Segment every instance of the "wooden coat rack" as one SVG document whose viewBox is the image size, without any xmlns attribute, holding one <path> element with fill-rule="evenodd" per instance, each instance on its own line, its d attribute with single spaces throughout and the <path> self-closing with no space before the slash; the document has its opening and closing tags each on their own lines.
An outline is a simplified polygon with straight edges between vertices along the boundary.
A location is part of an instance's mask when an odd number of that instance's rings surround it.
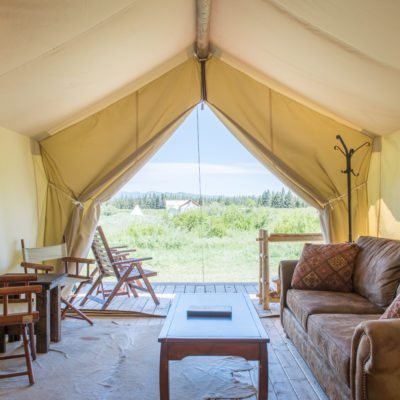
<svg viewBox="0 0 400 400">
<path fill-rule="evenodd" d="M 337 135 L 336 139 L 340 141 L 342 148 L 335 144 L 334 149 L 339 151 L 346 157 L 346 169 L 340 171 L 347 175 L 347 189 L 348 211 L 348 242 L 353 242 L 352 233 L 352 192 L 351 187 L 352 189 L 351 181 L 352 175 L 356 177 L 360 174 L 359 173 L 355 173 L 351 165 L 352 158 L 357 151 L 366 146 L 370 145 L 369 141 L 364 143 L 355 149 L 349 149 L 345 143 L 341 135 Z"/>
</svg>

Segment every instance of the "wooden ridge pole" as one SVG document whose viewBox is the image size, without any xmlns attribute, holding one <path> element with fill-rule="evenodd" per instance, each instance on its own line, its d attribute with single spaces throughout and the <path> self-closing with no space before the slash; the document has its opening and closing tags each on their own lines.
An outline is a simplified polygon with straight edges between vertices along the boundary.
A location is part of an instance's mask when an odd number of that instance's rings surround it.
<svg viewBox="0 0 400 400">
<path fill-rule="evenodd" d="M 196 53 L 196 55 L 200 61 L 205 60 L 209 57 L 209 36 L 210 26 L 211 4 L 211 0 L 197 0 L 196 3 L 197 25 Z"/>
</svg>

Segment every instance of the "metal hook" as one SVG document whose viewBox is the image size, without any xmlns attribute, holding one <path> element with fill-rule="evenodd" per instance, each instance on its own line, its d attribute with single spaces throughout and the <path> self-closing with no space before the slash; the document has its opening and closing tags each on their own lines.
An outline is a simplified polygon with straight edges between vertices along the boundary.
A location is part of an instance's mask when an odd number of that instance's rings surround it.
<svg viewBox="0 0 400 400">
<path fill-rule="evenodd" d="M 355 153 L 363 147 L 365 146 L 368 147 L 370 146 L 370 142 L 366 142 L 364 143 L 355 149 L 353 150 L 353 154 Z"/>
<path fill-rule="evenodd" d="M 339 146 L 335 145 L 334 148 L 334 150 L 338 150 L 345 156 L 347 155 L 345 153 Z"/>
</svg>

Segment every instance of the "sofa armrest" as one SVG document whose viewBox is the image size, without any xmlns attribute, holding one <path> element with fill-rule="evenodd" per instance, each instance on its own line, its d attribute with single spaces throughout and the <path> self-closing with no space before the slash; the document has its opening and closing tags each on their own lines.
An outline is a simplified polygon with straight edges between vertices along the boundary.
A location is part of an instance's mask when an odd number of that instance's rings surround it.
<svg viewBox="0 0 400 400">
<path fill-rule="evenodd" d="M 380 399 L 398 399 L 400 388 L 400 319 L 388 319 L 384 320 L 378 320 L 366 321 L 358 325 L 352 339 L 352 346 L 350 380 L 353 400 Z"/>
<path fill-rule="evenodd" d="M 279 267 L 279 274 L 281 285 L 281 310 L 286 306 L 286 296 L 287 292 L 291 287 L 291 283 L 295 268 L 297 264 L 298 260 L 285 260 L 280 262 Z"/>
</svg>

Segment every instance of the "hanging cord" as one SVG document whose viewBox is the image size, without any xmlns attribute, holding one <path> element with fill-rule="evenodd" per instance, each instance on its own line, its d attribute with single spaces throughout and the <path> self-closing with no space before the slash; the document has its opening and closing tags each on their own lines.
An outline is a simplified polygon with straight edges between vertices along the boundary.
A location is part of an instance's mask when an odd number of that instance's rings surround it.
<svg viewBox="0 0 400 400">
<path fill-rule="evenodd" d="M 199 115 L 199 105 L 196 108 L 196 120 L 197 142 L 197 151 L 198 171 L 198 175 L 199 197 L 200 208 L 201 222 L 202 220 L 201 227 L 201 234 L 202 238 L 201 243 L 201 249 L 202 271 L 202 278 L 203 284 L 205 281 L 205 276 L 204 253 L 204 239 L 203 216 L 204 218 L 203 209 L 202 183 L 201 174 L 201 161 L 200 142 L 200 138 Z"/>
</svg>

